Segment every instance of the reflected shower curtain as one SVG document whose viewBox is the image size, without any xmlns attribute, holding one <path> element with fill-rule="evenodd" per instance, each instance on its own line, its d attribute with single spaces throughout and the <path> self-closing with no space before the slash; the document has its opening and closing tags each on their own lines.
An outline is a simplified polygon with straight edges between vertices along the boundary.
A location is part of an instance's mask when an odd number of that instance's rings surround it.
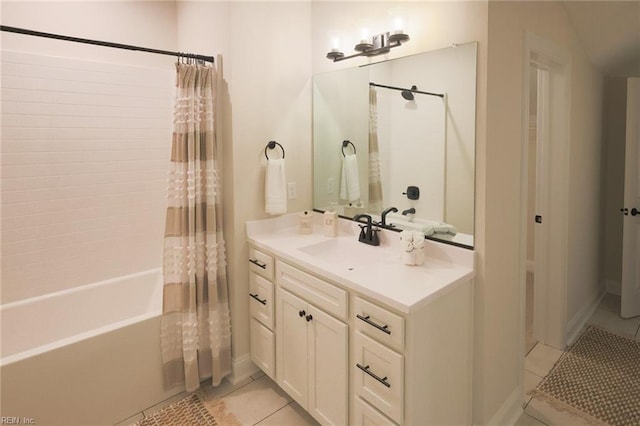
<svg viewBox="0 0 640 426">
<path fill-rule="evenodd" d="M 369 181 L 369 211 L 379 213 L 383 211 L 383 199 L 380 168 L 380 158 L 378 142 L 377 123 L 377 93 L 374 87 L 370 87 L 369 92 Z"/>
<path fill-rule="evenodd" d="M 200 380 L 211 376 L 215 386 L 231 371 L 230 326 L 225 250 L 222 228 L 222 215 L 220 185 L 216 164 L 216 144 L 214 130 L 214 111 L 216 83 L 216 72 L 213 66 L 178 63 L 177 68 L 177 90 L 174 112 L 174 125 L 168 187 L 163 259 L 163 313 L 161 321 L 161 343 L 166 388 L 185 383 L 187 391 L 193 391 L 199 387 Z"/>
</svg>

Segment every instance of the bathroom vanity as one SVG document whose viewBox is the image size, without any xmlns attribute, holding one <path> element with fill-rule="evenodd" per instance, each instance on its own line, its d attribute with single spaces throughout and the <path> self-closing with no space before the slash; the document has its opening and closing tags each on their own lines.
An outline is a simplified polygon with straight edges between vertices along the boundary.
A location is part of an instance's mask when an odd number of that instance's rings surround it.
<svg viewBox="0 0 640 426">
<path fill-rule="evenodd" d="M 338 425 L 419 425 L 471 424 L 472 332 L 472 285 L 474 266 L 474 251 L 426 240 L 426 262 L 420 266 L 402 265 L 399 233 L 387 230 L 380 231 L 380 247 L 358 243 L 359 224 L 340 218 L 338 236 L 331 238 L 322 235 L 322 214 L 314 213 L 314 233 L 304 235 L 298 234 L 296 214 L 258 221 L 248 222 L 246 227 L 249 244 L 251 358 L 258 366 L 320 423 Z"/>
</svg>

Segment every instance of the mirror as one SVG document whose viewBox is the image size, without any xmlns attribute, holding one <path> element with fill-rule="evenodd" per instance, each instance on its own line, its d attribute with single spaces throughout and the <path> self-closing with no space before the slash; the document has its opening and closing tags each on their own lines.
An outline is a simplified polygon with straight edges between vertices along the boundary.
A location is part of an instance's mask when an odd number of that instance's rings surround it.
<svg viewBox="0 0 640 426">
<path fill-rule="evenodd" d="M 392 207 L 398 209 L 384 214 L 384 228 L 421 231 L 427 238 L 473 248 L 475 172 L 475 124 L 477 43 L 473 42 L 387 61 L 315 75 L 313 81 L 314 208 L 319 211 L 334 210 L 344 217 L 351 218 L 360 213 L 370 214 L 380 223 L 384 211 Z"/>
</svg>

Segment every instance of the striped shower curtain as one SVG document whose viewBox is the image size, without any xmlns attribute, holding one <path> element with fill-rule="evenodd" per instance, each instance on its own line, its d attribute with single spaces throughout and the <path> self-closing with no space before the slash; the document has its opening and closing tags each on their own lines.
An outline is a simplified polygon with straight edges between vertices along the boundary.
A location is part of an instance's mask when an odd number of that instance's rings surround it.
<svg viewBox="0 0 640 426">
<path fill-rule="evenodd" d="M 166 388 L 184 383 L 188 392 L 196 390 L 203 378 L 211 377 L 216 386 L 231 371 L 231 338 L 226 269 L 225 248 L 222 229 L 222 213 L 219 174 L 217 167 L 214 127 L 214 110 L 216 90 L 216 69 L 212 66 L 177 63 L 177 90 L 174 113 L 174 125 L 168 187 L 163 259 L 163 313 L 161 321 L 161 343 Z"/>
<path fill-rule="evenodd" d="M 378 142 L 377 121 L 378 114 L 377 111 L 377 93 L 374 87 L 370 87 L 369 92 L 369 191 L 368 195 L 369 199 L 369 211 L 379 214 L 383 211 L 383 199 L 380 166 L 380 158 Z"/>
</svg>

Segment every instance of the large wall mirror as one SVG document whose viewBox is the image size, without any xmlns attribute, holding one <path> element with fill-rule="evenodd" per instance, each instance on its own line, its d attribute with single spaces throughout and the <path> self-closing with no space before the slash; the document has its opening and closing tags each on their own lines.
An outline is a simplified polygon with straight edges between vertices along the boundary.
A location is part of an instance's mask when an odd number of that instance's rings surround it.
<svg viewBox="0 0 640 426">
<path fill-rule="evenodd" d="M 334 210 L 344 217 L 353 218 L 357 213 L 371 214 L 378 223 L 384 221 L 386 228 L 402 230 L 409 229 L 423 232 L 428 238 L 473 248 L 474 220 L 476 89 L 477 43 L 473 42 L 369 65 L 314 75 L 313 84 L 314 207 L 318 211 Z"/>
</svg>

